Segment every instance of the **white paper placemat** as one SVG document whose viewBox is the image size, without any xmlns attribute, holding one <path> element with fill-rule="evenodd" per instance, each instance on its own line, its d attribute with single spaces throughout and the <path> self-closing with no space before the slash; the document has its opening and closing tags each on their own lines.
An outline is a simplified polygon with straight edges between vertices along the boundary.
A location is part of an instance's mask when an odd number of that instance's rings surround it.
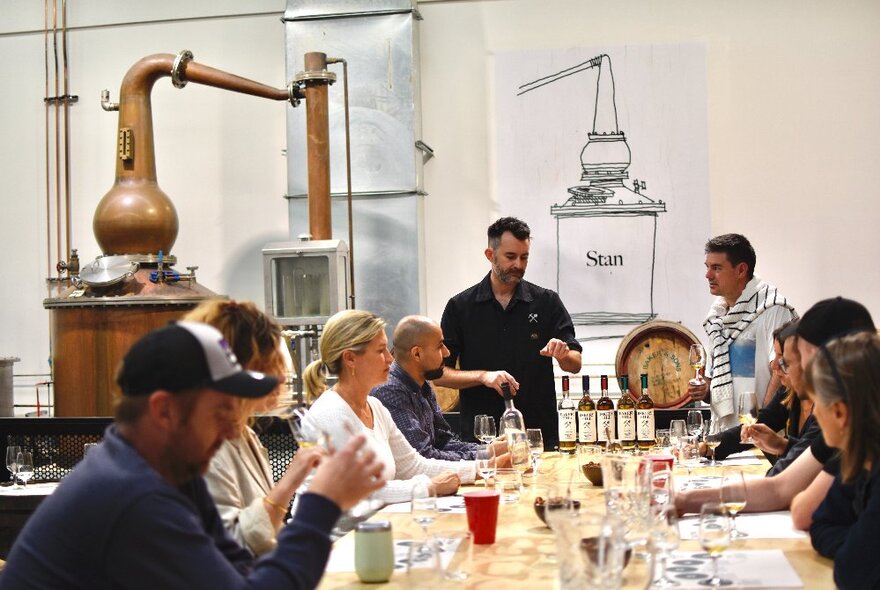
<svg viewBox="0 0 880 590">
<path fill-rule="evenodd" d="M 732 582 L 723 588 L 802 588 L 803 583 L 781 550 L 749 550 L 724 552 L 719 559 L 719 577 Z M 712 575 L 712 563 L 708 553 L 677 551 L 672 554 L 667 563 L 667 576 L 679 584 L 676 589 L 706 589 L 701 583 Z"/>
<path fill-rule="evenodd" d="M 749 536 L 746 538 L 763 539 L 789 539 L 806 538 L 808 534 L 794 529 L 789 510 L 776 512 L 739 514 L 736 518 L 737 530 Z M 693 540 L 698 539 L 699 527 L 699 516 L 689 516 L 679 520 L 680 535 L 683 540 Z"/>
</svg>

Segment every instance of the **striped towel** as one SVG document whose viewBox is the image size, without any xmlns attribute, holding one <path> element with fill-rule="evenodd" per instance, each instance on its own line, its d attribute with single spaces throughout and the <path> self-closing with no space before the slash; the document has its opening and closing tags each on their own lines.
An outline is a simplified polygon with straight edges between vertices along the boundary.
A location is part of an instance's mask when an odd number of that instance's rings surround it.
<svg viewBox="0 0 880 590">
<path fill-rule="evenodd" d="M 787 308 L 795 315 L 795 310 L 779 292 L 775 287 L 764 282 L 755 274 L 748 283 L 734 306 L 728 309 L 724 298 L 718 297 L 712 306 L 703 326 L 712 344 L 712 363 L 713 371 L 711 383 L 711 404 L 714 416 L 723 417 L 734 414 L 733 383 L 729 353 L 729 348 L 739 335 L 744 332 L 753 321 L 768 308 L 779 305 Z"/>
</svg>

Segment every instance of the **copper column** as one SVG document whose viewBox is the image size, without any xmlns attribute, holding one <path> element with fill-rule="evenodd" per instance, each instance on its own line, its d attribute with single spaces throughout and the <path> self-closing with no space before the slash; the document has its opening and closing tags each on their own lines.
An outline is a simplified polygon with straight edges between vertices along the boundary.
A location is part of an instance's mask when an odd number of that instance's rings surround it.
<svg viewBox="0 0 880 590">
<path fill-rule="evenodd" d="M 309 231 L 313 240 L 332 239 L 330 188 L 329 118 L 328 87 L 335 79 L 335 74 L 327 71 L 327 55 L 320 52 L 305 53 L 304 63 L 305 71 L 297 75 L 296 80 L 303 83 L 307 114 L 308 195 Z"/>
</svg>

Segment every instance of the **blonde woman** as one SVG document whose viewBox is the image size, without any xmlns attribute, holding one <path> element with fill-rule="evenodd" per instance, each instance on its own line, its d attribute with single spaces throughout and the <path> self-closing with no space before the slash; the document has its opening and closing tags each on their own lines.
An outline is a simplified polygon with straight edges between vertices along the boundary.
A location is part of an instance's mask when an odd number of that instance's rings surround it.
<svg viewBox="0 0 880 590">
<path fill-rule="evenodd" d="M 267 453 L 255 433 L 247 424 L 252 415 L 276 409 L 282 391 L 280 387 L 261 399 L 240 401 L 240 437 L 224 442 L 213 458 L 205 479 L 226 528 L 237 541 L 258 557 L 274 548 L 276 535 L 282 524 L 294 492 L 309 472 L 321 459 L 322 449 L 303 449 L 297 452 L 283 476 L 276 484 L 273 480 Z M 247 369 L 277 376 L 284 382 L 286 367 L 281 345 L 280 328 L 252 303 L 210 299 L 186 315 L 184 319 L 210 324 L 222 333 L 243 367 Z"/>
<path fill-rule="evenodd" d="M 321 359 L 310 364 L 304 372 L 306 391 L 312 399 L 317 398 L 307 414 L 313 423 L 327 432 L 338 448 L 353 432 L 364 431 L 371 448 L 385 467 L 383 475 L 387 482 L 384 488 L 374 494 L 374 498 L 391 503 L 411 500 L 414 486 L 423 484 L 440 496 L 454 494 L 461 483 L 473 483 L 476 471 L 474 461 L 450 461 L 424 458 L 410 445 L 395 424 L 389 412 L 378 399 L 368 395 L 374 387 L 386 381 L 392 360 L 384 330 L 385 321 L 367 311 L 347 310 L 331 316 L 324 328 L 319 344 Z M 337 375 L 338 381 L 332 388 L 326 389 L 326 375 Z"/>
</svg>

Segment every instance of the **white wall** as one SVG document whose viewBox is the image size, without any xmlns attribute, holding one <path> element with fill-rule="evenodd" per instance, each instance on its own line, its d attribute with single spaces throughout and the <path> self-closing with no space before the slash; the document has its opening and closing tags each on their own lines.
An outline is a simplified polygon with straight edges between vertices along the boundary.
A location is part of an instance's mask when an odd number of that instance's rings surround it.
<svg viewBox="0 0 880 590">
<path fill-rule="evenodd" d="M 701 42 L 707 45 L 712 233 L 736 231 L 750 236 L 758 253 L 758 272 L 785 292 L 802 311 L 819 298 L 841 293 L 862 301 L 880 318 L 880 289 L 877 188 L 880 177 L 880 75 L 880 3 L 870 0 L 831 3 L 818 0 L 686 0 L 612 2 L 591 0 L 487 0 L 421 3 L 423 137 L 438 155 L 425 166 L 427 313 L 438 318 L 448 297 L 478 280 L 488 270 L 483 256 L 485 226 L 498 215 L 493 194 L 492 58 L 500 50 L 558 47 Z M 181 266 L 199 264 L 200 282 L 218 292 L 262 302 L 261 244 L 287 236 L 285 189 L 285 108 L 282 104 L 193 85 L 177 91 L 166 78 L 155 87 L 153 101 L 159 183 L 179 209 L 181 232 L 174 250 Z M 82 101 L 72 109 L 73 243 L 86 261 L 99 254 L 90 230 L 94 207 L 113 182 L 116 115 L 101 111 L 97 100 L 104 87 L 116 98 L 123 74 L 138 58 L 153 53 L 192 49 L 197 61 L 278 87 L 284 84 L 283 0 L 250 1 L 244 16 L 239 2 L 108 2 L 69 2 L 71 90 Z M 45 272 L 42 3 L 0 0 L 0 132 L 2 284 L 0 288 L 0 356 L 20 356 L 16 375 L 48 372 L 48 315 L 42 308 Z M 693 306 L 708 307 L 708 292 L 693 293 Z"/>
</svg>

